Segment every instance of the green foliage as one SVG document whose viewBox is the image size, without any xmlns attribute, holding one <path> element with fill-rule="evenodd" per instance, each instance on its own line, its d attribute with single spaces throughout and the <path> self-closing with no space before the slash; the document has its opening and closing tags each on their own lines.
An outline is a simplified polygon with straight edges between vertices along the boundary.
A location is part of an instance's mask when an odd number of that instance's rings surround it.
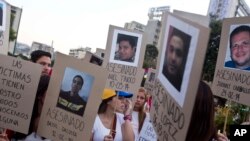
<svg viewBox="0 0 250 141">
<path fill-rule="evenodd" d="M 152 68 L 156 69 L 156 65 L 158 53 L 158 50 L 156 46 L 149 44 L 147 44 L 146 47 L 144 59 L 143 66 L 143 68 Z"/>
<path fill-rule="evenodd" d="M 13 41 L 16 40 L 17 36 L 17 31 L 16 33 L 12 27 L 15 17 L 15 16 L 12 12 L 10 20 L 10 24 L 9 37 L 9 41 Z"/>
<path fill-rule="evenodd" d="M 226 132 L 227 135 L 230 135 L 229 128 L 230 125 L 234 125 L 234 124 L 238 125 L 248 120 L 248 119 L 250 112 L 250 108 L 248 106 L 233 102 L 231 102 L 228 106 L 222 107 L 216 107 L 215 118 L 215 122 L 217 129 L 222 131 L 224 126 L 226 115 L 227 115 Z M 228 116 L 227 114 L 227 110 L 229 109 Z"/>
<path fill-rule="evenodd" d="M 216 64 L 219 48 L 221 32 L 222 25 L 222 21 L 217 21 L 212 17 L 210 24 L 211 31 L 209 41 L 207 50 L 205 58 L 204 66 L 203 67 L 203 72 L 202 76 L 203 80 L 205 80 L 209 82 L 213 81 L 213 78 L 215 70 Z"/>
</svg>

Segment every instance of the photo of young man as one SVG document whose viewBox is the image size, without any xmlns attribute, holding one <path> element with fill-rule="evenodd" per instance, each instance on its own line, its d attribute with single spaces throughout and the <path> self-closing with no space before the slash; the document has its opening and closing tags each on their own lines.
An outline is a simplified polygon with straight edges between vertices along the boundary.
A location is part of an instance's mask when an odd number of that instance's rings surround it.
<svg viewBox="0 0 250 141">
<path fill-rule="evenodd" d="M 76 71 L 76 70 L 68 68 L 67 67 L 64 76 L 64 80 L 61 87 L 57 103 L 57 107 L 70 112 L 76 114 L 80 116 L 83 116 L 85 108 L 87 104 L 87 100 L 89 95 L 89 92 L 91 88 L 93 80 L 93 77 L 85 73 Z"/>
<path fill-rule="evenodd" d="M 237 26 L 230 34 L 229 40 L 229 44 L 230 54 L 231 60 L 225 62 L 225 67 L 233 68 L 238 69 L 245 70 L 249 71 L 250 69 L 250 26 L 248 25 L 239 25 L 241 26 Z"/>
<path fill-rule="evenodd" d="M 162 73 L 175 88 L 179 91 L 180 91 L 186 62 L 189 48 L 191 38 L 192 37 L 187 34 L 183 32 L 176 28 L 173 28 L 169 31 L 171 32 L 169 36 L 168 43 L 166 48 L 165 57 L 163 65 Z"/>
</svg>

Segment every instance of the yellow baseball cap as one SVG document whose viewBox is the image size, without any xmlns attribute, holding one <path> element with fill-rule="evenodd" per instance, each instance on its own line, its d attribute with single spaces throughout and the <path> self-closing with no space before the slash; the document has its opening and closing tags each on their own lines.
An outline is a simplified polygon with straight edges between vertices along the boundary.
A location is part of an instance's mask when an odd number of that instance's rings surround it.
<svg viewBox="0 0 250 141">
<path fill-rule="evenodd" d="M 111 89 L 109 89 L 105 88 L 102 95 L 102 100 L 104 100 L 110 98 L 114 96 L 116 96 L 116 94 L 115 90 Z"/>
</svg>

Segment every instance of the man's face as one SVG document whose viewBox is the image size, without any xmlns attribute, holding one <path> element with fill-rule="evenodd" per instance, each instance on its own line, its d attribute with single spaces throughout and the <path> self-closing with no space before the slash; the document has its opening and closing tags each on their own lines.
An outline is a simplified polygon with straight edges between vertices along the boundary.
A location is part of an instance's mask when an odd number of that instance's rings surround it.
<svg viewBox="0 0 250 141">
<path fill-rule="evenodd" d="M 248 32 L 240 32 L 232 37 L 231 56 L 232 60 L 234 61 L 237 68 L 245 68 L 250 66 L 250 33 Z"/>
<path fill-rule="evenodd" d="M 134 56 L 135 52 L 135 48 L 134 48 L 130 45 L 128 41 L 121 41 L 119 45 L 119 49 L 118 51 L 120 59 L 124 61 L 129 60 Z"/>
<path fill-rule="evenodd" d="M 167 47 L 167 52 L 166 56 L 167 55 L 166 59 L 167 65 L 167 70 L 170 75 L 176 75 L 181 71 L 182 67 L 183 60 L 184 54 L 184 47 L 183 42 L 180 37 L 174 36 L 173 36 L 170 41 L 169 44 L 168 49 Z"/>
<path fill-rule="evenodd" d="M 83 84 L 82 79 L 78 77 L 76 77 L 73 79 L 71 93 L 72 91 L 75 95 L 77 93 L 78 95 L 78 93 L 81 89 Z"/>
<path fill-rule="evenodd" d="M 51 58 L 46 56 L 43 56 L 41 57 L 35 62 L 43 66 L 42 73 L 42 75 L 47 74 L 45 75 L 49 75 L 49 73 L 51 69 Z"/>
</svg>

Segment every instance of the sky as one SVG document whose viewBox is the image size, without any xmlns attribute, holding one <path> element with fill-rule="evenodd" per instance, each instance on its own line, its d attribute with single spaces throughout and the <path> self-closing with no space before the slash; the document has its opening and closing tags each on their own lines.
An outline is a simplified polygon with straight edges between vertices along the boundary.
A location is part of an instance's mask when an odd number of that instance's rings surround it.
<svg viewBox="0 0 250 141">
<path fill-rule="evenodd" d="M 32 42 L 34 41 L 53 46 L 55 50 L 65 54 L 69 54 L 69 50 L 81 47 L 90 47 L 94 53 L 97 48 L 105 49 L 108 33 L 109 25 L 114 25 L 122 28 L 126 22 L 136 21 L 145 25 L 147 24 L 148 17 L 147 14 L 150 7 L 170 6 L 171 10 L 179 10 L 202 15 L 206 15 L 209 5 L 210 0 L 69 0 L 6 0 L 9 4 L 19 7 L 23 9 L 22 15 L 19 28 L 17 41 L 31 46 Z M 246 2 L 250 4 L 250 0 L 245 0 Z"/>
</svg>

